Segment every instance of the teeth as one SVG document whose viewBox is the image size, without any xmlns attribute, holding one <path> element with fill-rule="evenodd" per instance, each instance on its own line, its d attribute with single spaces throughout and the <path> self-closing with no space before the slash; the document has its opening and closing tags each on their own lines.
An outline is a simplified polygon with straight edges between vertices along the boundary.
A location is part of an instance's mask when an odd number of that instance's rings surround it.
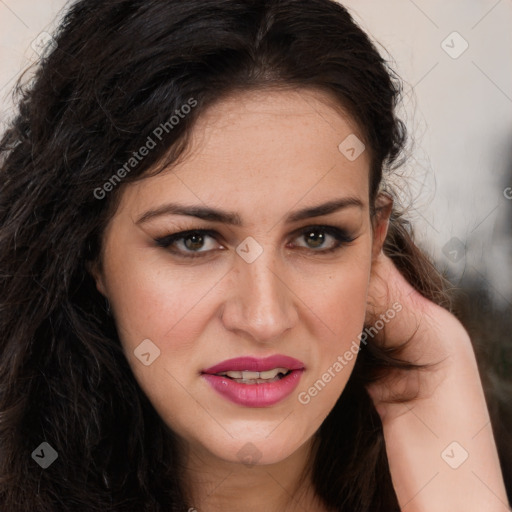
<svg viewBox="0 0 512 512">
<path fill-rule="evenodd" d="M 280 373 L 284 375 L 289 371 L 287 368 L 277 368 L 262 372 L 244 371 L 233 371 L 223 372 L 218 375 L 224 375 L 238 381 L 240 379 L 241 382 L 250 384 L 253 383 L 260 383 L 259 381 L 265 382 L 276 378 Z"/>
<path fill-rule="evenodd" d="M 245 384 L 252 385 L 256 384 L 271 383 L 280 380 L 277 376 L 275 378 L 271 379 L 255 379 L 251 380 L 239 379 L 233 379 L 235 382 Z"/>
<path fill-rule="evenodd" d="M 224 375 L 234 379 L 238 379 L 242 378 L 242 373 L 244 372 L 238 371 L 231 371 L 227 372 L 224 372 L 220 375 Z M 246 372 L 244 373 L 248 373 L 250 372 Z M 258 375 L 260 374 L 255 374 Z"/>
<path fill-rule="evenodd" d="M 251 380 L 260 378 L 260 373 L 258 372 L 247 371 L 243 371 L 241 372 L 234 372 L 236 373 L 240 373 L 241 375 L 242 376 L 236 378 L 241 378 L 245 380 Z M 230 376 L 229 373 L 228 371 L 228 376 Z"/>
<path fill-rule="evenodd" d="M 259 372 L 259 378 L 262 379 L 271 379 L 275 377 L 280 373 L 284 374 L 288 372 L 288 369 L 284 368 L 277 368 L 263 372 Z"/>
</svg>

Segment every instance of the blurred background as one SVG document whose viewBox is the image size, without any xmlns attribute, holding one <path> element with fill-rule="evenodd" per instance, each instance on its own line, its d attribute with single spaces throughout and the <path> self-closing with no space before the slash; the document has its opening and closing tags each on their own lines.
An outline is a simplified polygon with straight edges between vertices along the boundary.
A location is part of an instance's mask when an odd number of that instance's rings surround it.
<svg viewBox="0 0 512 512">
<path fill-rule="evenodd" d="M 341 1 L 377 44 L 379 49 L 404 82 L 403 103 L 399 113 L 408 126 L 410 138 L 408 162 L 390 180 L 400 191 L 402 203 L 407 208 L 415 230 L 417 244 L 426 251 L 454 285 L 455 311 L 470 333 L 475 345 L 492 415 L 494 427 L 511 502 L 512 498 L 512 302 L 512 0 L 456 0 L 448 2 L 440 0 L 349 0 Z M 60 0 L 0 0 L 0 131 L 13 114 L 11 92 L 16 80 L 29 65 L 37 61 L 45 46 L 52 44 L 51 35 L 68 1 Z"/>
</svg>

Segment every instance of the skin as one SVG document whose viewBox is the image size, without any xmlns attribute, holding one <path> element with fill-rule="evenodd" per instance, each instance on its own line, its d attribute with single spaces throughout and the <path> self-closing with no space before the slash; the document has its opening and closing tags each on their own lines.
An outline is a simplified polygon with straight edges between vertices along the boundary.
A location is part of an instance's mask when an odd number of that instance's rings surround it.
<svg viewBox="0 0 512 512">
<path fill-rule="evenodd" d="M 341 141 L 357 131 L 354 125 L 333 106 L 330 98 L 315 92 L 251 92 L 224 100 L 205 113 L 196 126 L 188 158 L 167 172 L 125 187 L 118 209 L 105 231 L 101 274 L 96 274 L 99 291 L 109 299 L 127 357 L 137 379 L 163 420 L 183 439 L 188 458 L 186 483 L 190 486 L 191 504 L 200 510 L 219 510 L 228 503 L 232 509 L 259 510 L 296 510 L 292 494 L 298 499 L 299 476 L 306 464 L 312 438 L 344 388 L 354 364 L 355 358 L 306 406 L 298 401 L 298 393 L 305 391 L 356 341 L 364 322 L 372 256 L 373 236 L 368 206 L 368 152 L 351 162 L 337 149 Z M 267 408 L 248 408 L 228 402 L 200 378 L 200 371 L 221 361 L 240 356 L 264 357 L 275 354 L 289 355 L 303 362 L 306 369 L 297 388 L 286 400 Z M 146 211 L 170 202 L 211 207 L 238 213 L 243 223 L 238 227 L 181 215 L 162 215 L 137 225 L 137 221 Z M 182 258 L 155 244 L 154 239 L 189 229 L 214 229 L 219 239 L 206 238 L 202 250 L 210 253 L 193 260 Z M 341 226 L 357 239 L 330 254 L 322 254 L 299 230 L 316 224 Z M 289 213 L 345 197 L 357 198 L 363 205 L 346 207 L 328 215 L 287 223 Z M 133 354 L 134 349 L 147 337 L 160 348 L 161 356 L 146 368 Z M 249 264 L 235 252 L 238 245 L 250 235 L 263 247 L 263 254 Z M 239 451 L 250 442 L 259 458 L 257 465 L 248 468 L 241 463 Z M 336 246 L 335 239 L 327 235 L 320 249 Z M 187 251 L 182 239 L 177 250 Z M 299 501 L 311 500 L 308 492 Z M 207 498 L 208 488 L 216 491 Z"/>
<path fill-rule="evenodd" d="M 398 321 L 392 322 L 377 335 L 376 341 L 386 346 L 395 346 L 410 340 L 401 357 L 419 364 L 433 365 L 428 371 L 403 374 L 397 372 L 388 374 L 383 380 L 370 387 L 369 391 L 381 418 L 392 480 L 402 510 L 409 512 L 447 512 L 458 510 L 469 512 L 508 512 L 509 507 L 488 411 L 474 353 L 469 335 L 455 316 L 421 296 L 398 271 L 390 259 L 381 252 L 373 261 L 369 300 L 374 306 L 368 308 L 367 320 L 372 323 L 382 310 L 398 300 L 403 308 Z M 391 403 L 390 398 L 397 393 L 417 395 L 415 399 L 400 403 Z"/>
<path fill-rule="evenodd" d="M 313 435 L 341 395 L 355 362 L 354 357 L 308 404 L 300 403 L 298 395 L 306 391 L 357 341 L 365 320 L 386 312 L 397 297 L 404 305 L 404 315 L 387 325 L 382 343 L 395 343 L 419 321 L 416 311 L 422 311 L 381 250 L 392 205 L 381 197 L 382 213 L 371 220 L 368 199 L 370 158 L 367 150 L 351 162 L 337 148 L 350 133 L 362 138 L 355 124 L 323 93 L 305 90 L 295 91 L 270 90 L 248 92 L 225 98 L 202 115 L 193 132 L 192 143 L 186 157 L 164 173 L 124 187 L 118 209 L 105 230 L 100 264 L 91 269 L 100 292 L 109 300 L 126 356 L 140 385 L 164 421 L 181 438 L 184 463 L 182 478 L 192 507 L 202 511 L 234 510 L 287 512 L 301 510 L 326 512 L 314 495 L 308 475 L 301 481 L 313 444 Z M 290 355 L 306 365 L 299 386 L 287 399 L 267 408 L 252 408 L 235 405 L 216 393 L 200 375 L 200 371 L 224 360 L 242 356 L 264 357 L 275 354 Z M 393 480 L 400 500 L 412 510 L 446 510 L 416 501 L 410 504 L 411 496 L 418 493 L 423 475 L 399 464 L 410 447 L 399 440 L 405 435 L 414 442 L 422 434 L 416 425 L 402 420 L 408 416 L 384 404 L 385 393 L 399 388 L 392 378 L 370 390 L 383 420 Z M 155 216 L 143 223 L 138 220 L 148 212 L 171 202 L 235 212 L 241 219 L 240 226 L 175 214 Z M 204 253 L 193 260 L 158 245 L 154 240 L 178 232 L 208 228 L 217 234 L 192 247 Z M 319 246 L 300 231 L 315 224 L 342 227 L 355 239 L 329 255 L 320 252 L 337 244 L 329 234 Z M 349 206 L 332 213 L 289 223 L 286 218 L 293 212 L 345 197 L 357 199 L 362 206 Z M 133 352 L 143 339 L 150 339 L 161 352 L 150 366 L 142 365 Z M 250 264 L 236 253 L 237 246 L 249 236 L 254 238 L 264 252 Z M 414 345 L 421 354 L 426 342 L 440 333 L 426 327 Z M 490 467 L 496 469 L 494 448 L 484 444 L 480 450 Z M 481 388 L 473 386 L 470 406 L 486 407 L 479 394 Z M 240 449 L 253 455 L 253 464 L 242 464 Z M 383 293 L 382 282 L 398 282 L 392 293 Z M 182 239 L 173 249 L 190 254 Z M 443 382 L 433 371 L 427 384 Z M 499 480 L 499 469 L 492 474 Z"/>
</svg>

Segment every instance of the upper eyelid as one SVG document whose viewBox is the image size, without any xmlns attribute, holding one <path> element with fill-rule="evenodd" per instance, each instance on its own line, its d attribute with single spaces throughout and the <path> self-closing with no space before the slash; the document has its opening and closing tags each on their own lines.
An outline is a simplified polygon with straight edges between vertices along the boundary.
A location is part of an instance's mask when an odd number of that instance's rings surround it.
<svg viewBox="0 0 512 512">
<path fill-rule="evenodd" d="M 169 245 L 182 240 L 188 236 L 197 233 L 211 237 L 219 242 L 218 237 L 223 238 L 217 230 L 205 228 L 198 228 L 196 229 L 190 229 L 179 231 L 169 235 L 157 238 L 155 241 L 160 242 L 168 239 L 170 240 Z M 307 230 L 314 229 L 322 229 L 326 230 L 328 235 L 330 235 L 336 238 L 334 234 L 328 232 L 330 230 L 336 230 L 342 233 L 346 233 L 348 237 L 353 238 L 350 232 L 347 228 L 326 224 L 310 224 L 294 230 L 287 236 L 293 236 L 294 238 L 304 234 Z M 211 252 L 209 251 L 189 251 L 192 253 Z M 319 250 L 314 252 L 320 252 Z"/>
<path fill-rule="evenodd" d="M 158 239 L 162 239 L 175 237 L 179 239 L 195 233 L 199 233 L 214 237 L 217 236 L 224 238 L 216 229 L 202 228 L 193 228 L 191 229 L 179 230 L 171 234 L 158 237 Z M 306 231 L 310 229 L 322 229 L 322 228 L 327 230 L 332 229 L 349 232 L 350 230 L 346 228 L 330 224 L 310 224 L 299 228 L 298 228 L 290 232 L 288 236 L 299 235 Z"/>
</svg>

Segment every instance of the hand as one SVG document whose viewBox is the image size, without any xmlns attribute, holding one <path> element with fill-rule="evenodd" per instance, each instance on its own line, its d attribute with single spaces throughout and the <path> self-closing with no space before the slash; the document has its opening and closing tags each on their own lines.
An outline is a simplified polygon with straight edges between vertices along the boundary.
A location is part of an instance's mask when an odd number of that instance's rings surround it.
<svg viewBox="0 0 512 512">
<path fill-rule="evenodd" d="M 392 371 L 367 388 L 382 420 L 385 443 L 393 484 L 402 510 L 409 512 L 497 511 L 504 512 L 509 509 L 486 404 L 469 335 L 458 320 L 448 311 L 425 298 L 412 287 L 397 269 L 391 259 L 381 252 L 374 261 L 370 283 L 367 322 L 371 325 L 395 303 L 399 303 L 402 308 L 374 338 L 375 342 L 388 349 L 403 346 L 400 358 L 420 365 L 433 365 L 424 370 Z M 388 402 L 399 396 L 410 398 L 402 402 Z"/>
<path fill-rule="evenodd" d="M 373 339 L 376 344 L 388 350 L 397 351 L 395 356 L 405 361 L 425 366 L 424 370 L 391 370 L 381 379 L 367 388 L 382 419 L 389 420 L 396 415 L 406 412 L 403 406 L 392 403 L 393 398 L 418 398 L 428 396 L 446 375 L 447 367 L 442 364 L 464 352 L 466 356 L 473 357 L 471 342 L 469 336 L 460 322 L 446 310 L 427 299 L 412 286 L 399 271 L 391 259 L 381 251 L 373 263 L 368 296 L 368 306 L 365 324 L 373 326 L 391 310 L 397 311 L 394 318 L 387 320 L 383 329 L 377 332 Z M 454 334 L 452 339 L 447 333 Z"/>
</svg>

